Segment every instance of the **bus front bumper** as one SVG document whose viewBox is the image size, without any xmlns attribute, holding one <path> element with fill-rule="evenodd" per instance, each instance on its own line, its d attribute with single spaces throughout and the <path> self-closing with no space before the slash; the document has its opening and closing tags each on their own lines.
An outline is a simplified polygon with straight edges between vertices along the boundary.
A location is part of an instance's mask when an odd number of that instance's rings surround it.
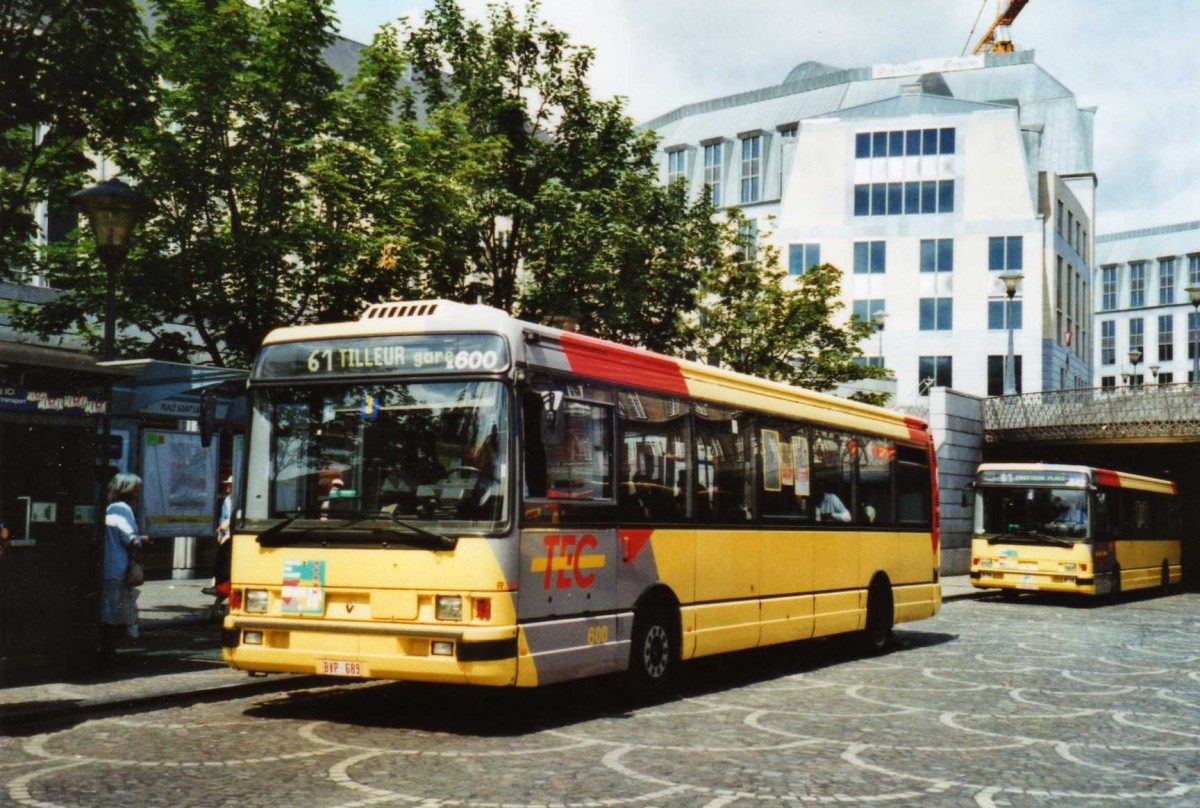
<svg viewBox="0 0 1200 808">
<path fill-rule="evenodd" d="M 222 634 L 223 657 L 232 668 L 253 672 L 293 673 L 483 685 L 514 685 L 517 676 L 517 627 L 454 627 L 350 621 L 326 621 L 238 615 L 227 617 Z"/>
<path fill-rule="evenodd" d="M 1104 595 L 1112 591 L 1112 573 L 1101 573 L 1086 577 L 1060 573 L 1005 570 L 971 569 L 970 574 L 970 582 L 974 587 L 986 589 L 1002 589 L 1022 591 Z"/>
</svg>

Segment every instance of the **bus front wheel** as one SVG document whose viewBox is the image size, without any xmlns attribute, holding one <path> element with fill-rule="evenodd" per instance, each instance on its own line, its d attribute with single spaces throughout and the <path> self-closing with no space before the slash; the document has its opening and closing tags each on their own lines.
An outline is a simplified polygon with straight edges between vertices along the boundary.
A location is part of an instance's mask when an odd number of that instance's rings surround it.
<svg viewBox="0 0 1200 808">
<path fill-rule="evenodd" d="M 633 629 L 628 677 L 633 690 L 645 694 L 662 690 L 673 675 L 678 664 L 679 654 L 677 636 L 670 612 L 666 609 L 659 606 L 640 609 L 636 614 Z"/>
</svg>

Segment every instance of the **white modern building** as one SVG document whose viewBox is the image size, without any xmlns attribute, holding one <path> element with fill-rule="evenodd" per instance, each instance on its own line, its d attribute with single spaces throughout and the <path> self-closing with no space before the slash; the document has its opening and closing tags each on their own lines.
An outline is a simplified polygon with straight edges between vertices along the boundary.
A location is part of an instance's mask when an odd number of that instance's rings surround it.
<svg viewBox="0 0 1200 808">
<path fill-rule="evenodd" d="M 662 181 L 684 181 L 693 194 L 710 193 L 717 208 L 740 207 L 761 234 L 777 243 L 792 275 L 817 262 L 829 262 L 845 270 L 843 294 L 847 312 L 878 322 L 875 313 L 886 312 L 885 330 L 862 346 L 868 361 L 882 363 L 895 375 L 897 404 L 916 404 L 932 385 L 982 396 L 1001 394 L 1011 310 L 1017 390 L 1025 393 L 1091 385 L 1090 268 L 1096 179 L 1092 156 L 1094 108 L 1080 108 L 1073 94 L 1034 62 L 1034 53 L 1025 51 L 842 70 L 810 61 L 797 66 L 780 85 L 684 106 L 644 124 L 660 136 Z M 1010 306 L 1002 274 L 1022 273 Z"/>
<path fill-rule="evenodd" d="M 1096 343 L 1094 361 L 1096 386 L 1113 387 L 1127 384 L 1191 382 L 1200 334 L 1200 316 L 1196 313 L 1200 298 L 1200 220 L 1186 223 L 1108 234 L 1096 238 L 1096 279 L 1094 297 Z M 1196 289 L 1197 303 L 1193 303 L 1189 290 Z"/>
</svg>

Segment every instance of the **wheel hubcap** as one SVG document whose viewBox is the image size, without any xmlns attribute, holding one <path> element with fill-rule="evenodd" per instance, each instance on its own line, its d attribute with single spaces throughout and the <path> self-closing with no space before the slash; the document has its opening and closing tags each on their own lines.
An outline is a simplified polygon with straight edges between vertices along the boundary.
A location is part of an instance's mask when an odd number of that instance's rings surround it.
<svg viewBox="0 0 1200 808">
<path fill-rule="evenodd" d="M 657 679 L 662 677 L 667 669 L 669 657 L 669 642 L 666 630 L 661 625 L 653 625 L 647 632 L 643 648 L 643 661 L 645 672 L 650 678 Z"/>
</svg>

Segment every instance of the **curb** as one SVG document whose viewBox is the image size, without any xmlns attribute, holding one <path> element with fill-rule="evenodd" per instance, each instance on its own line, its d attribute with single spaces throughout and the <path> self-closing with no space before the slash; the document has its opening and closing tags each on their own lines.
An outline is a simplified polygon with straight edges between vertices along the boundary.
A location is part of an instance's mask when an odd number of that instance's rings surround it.
<svg viewBox="0 0 1200 808">
<path fill-rule="evenodd" d="M 191 690 L 169 690 L 133 695 L 98 697 L 52 707 L 36 707 L 26 710 L 7 711 L 0 705 L 0 721 L 4 728 L 0 732 L 0 737 L 12 734 L 10 730 L 15 726 L 41 723 L 55 724 L 71 718 L 72 723 L 79 717 L 118 708 L 131 708 L 135 710 L 156 709 L 165 706 L 177 706 L 219 700 L 234 694 L 240 697 L 278 691 L 307 689 L 328 684 L 321 676 L 282 674 L 287 678 L 259 678 Z"/>
</svg>

